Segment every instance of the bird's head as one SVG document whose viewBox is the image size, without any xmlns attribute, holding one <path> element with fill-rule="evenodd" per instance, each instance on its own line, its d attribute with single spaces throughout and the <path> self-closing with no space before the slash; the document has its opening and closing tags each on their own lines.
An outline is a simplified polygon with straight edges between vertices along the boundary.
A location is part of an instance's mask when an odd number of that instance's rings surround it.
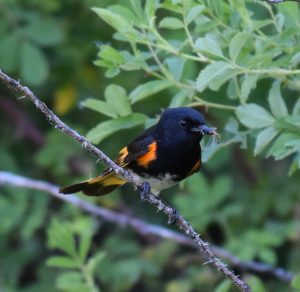
<svg viewBox="0 0 300 292">
<path fill-rule="evenodd" d="M 166 109 L 163 113 L 159 121 L 156 129 L 164 134 L 162 136 L 169 140 L 175 140 L 179 142 L 183 142 L 200 141 L 204 135 L 211 135 L 218 136 L 216 128 L 212 128 L 207 126 L 203 115 L 199 112 L 194 109 L 187 107 L 182 107 L 178 108 L 174 108 Z"/>
</svg>

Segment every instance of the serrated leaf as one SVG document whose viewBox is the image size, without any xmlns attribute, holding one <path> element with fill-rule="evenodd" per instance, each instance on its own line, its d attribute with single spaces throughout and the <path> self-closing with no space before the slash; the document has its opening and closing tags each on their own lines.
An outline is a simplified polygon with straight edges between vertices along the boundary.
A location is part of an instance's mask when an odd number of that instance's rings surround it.
<svg viewBox="0 0 300 292">
<path fill-rule="evenodd" d="M 238 107 L 236 111 L 236 114 L 241 123 L 250 128 L 258 128 L 256 129 L 263 128 L 269 126 L 273 124 L 275 120 L 265 109 L 261 107 L 256 104 L 246 104 Z"/>
<path fill-rule="evenodd" d="M 114 108 L 110 105 L 100 100 L 99 100 L 91 98 L 88 99 L 82 103 L 83 106 L 90 109 L 94 110 L 103 114 L 110 117 L 115 118 L 117 117 L 117 114 Z"/>
<path fill-rule="evenodd" d="M 244 32 L 238 32 L 231 40 L 229 46 L 229 55 L 231 59 L 231 60 L 235 62 L 238 56 L 248 39 L 249 35 L 248 33 Z"/>
<path fill-rule="evenodd" d="M 258 75 L 254 74 L 252 75 L 245 75 L 245 78 L 243 82 L 242 81 L 241 89 L 241 93 L 240 97 L 241 103 L 245 103 L 247 100 L 252 89 L 253 89 L 256 87 Z"/>
<path fill-rule="evenodd" d="M 211 35 L 207 34 L 206 36 L 202 38 L 198 38 L 195 43 L 195 47 L 199 50 L 206 53 L 218 56 L 223 57 L 223 53 L 221 48 L 219 44 Z"/>
<path fill-rule="evenodd" d="M 203 5 L 197 5 L 192 8 L 190 9 L 189 10 L 186 17 L 186 22 L 188 26 L 205 8 L 205 6 Z"/>
<path fill-rule="evenodd" d="M 240 70 L 236 68 L 233 68 L 229 63 L 221 61 L 207 65 L 203 70 L 202 70 L 197 78 L 196 82 L 196 86 L 197 90 L 201 92 L 208 87 L 213 90 L 218 90 L 227 80 L 240 73 Z"/>
<path fill-rule="evenodd" d="M 141 85 L 137 87 L 131 92 L 129 96 L 131 100 L 132 103 L 134 103 L 161 91 L 173 85 L 172 84 L 171 82 L 166 80 L 153 80 L 155 81 L 150 81 Z"/>
<path fill-rule="evenodd" d="M 262 151 L 276 136 L 279 132 L 278 130 L 273 127 L 268 127 L 263 130 L 257 135 L 255 147 L 254 151 L 254 155 L 256 155 L 262 152 Z"/>
<path fill-rule="evenodd" d="M 69 268 L 79 268 L 80 266 L 74 259 L 66 256 L 52 256 L 47 260 L 46 265 L 52 267 Z"/>
<path fill-rule="evenodd" d="M 160 28 L 173 29 L 179 29 L 183 27 L 184 26 L 182 21 L 180 19 L 172 17 L 165 17 L 160 21 L 159 26 Z"/>
<path fill-rule="evenodd" d="M 128 116 L 110 120 L 108 121 L 103 122 L 99 124 L 88 132 L 87 134 L 87 138 L 93 143 L 99 143 L 104 139 L 116 132 L 123 129 L 128 129 L 139 125 L 143 125 L 144 124 L 146 120 L 146 116 L 142 114 L 135 113 Z"/>
<path fill-rule="evenodd" d="M 288 115 L 288 111 L 285 103 L 282 97 L 280 89 L 280 83 L 276 81 L 275 81 L 272 86 L 269 92 L 268 99 L 271 110 L 275 117 L 279 118 L 284 117 Z"/>
<path fill-rule="evenodd" d="M 28 83 L 35 85 L 42 84 L 40 83 L 44 82 L 48 75 L 48 63 L 42 51 L 36 46 L 28 42 L 24 42 L 21 52 L 21 75 L 24 80 Z"/>
</svg>

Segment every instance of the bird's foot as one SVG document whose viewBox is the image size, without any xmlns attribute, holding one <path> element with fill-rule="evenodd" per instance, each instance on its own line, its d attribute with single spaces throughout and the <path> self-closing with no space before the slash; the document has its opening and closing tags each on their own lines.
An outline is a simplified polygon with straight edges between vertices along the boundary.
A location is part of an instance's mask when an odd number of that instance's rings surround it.
<svg viewBox="0 0 300 292">
<path fill-rule="evenodd" d="M 161 196 L 156 197 L 165 205 L 169 208 L 171 209 L 171 214 L 168 214 L 168 224 L 172 225 L 176 223 L 180 218 L 180 216 L 177 210 L 167 201 Z"/>
<path fill-rule="evenodd" d="M 168 220 L 168 224 L 173 225 L 178 221 L 179 221 L 180 217 L 179 213 L 178 212 L 175 208 L 172 208 L 172 214 L 169 215 Z"/>
<path fill-rule="evenodd" d="M 180 218 L 180 216 L 177 210 L 168 202 L 162 197 L 160 196 L 156 196 L 157 199 L 161 201 L 161 203 L 171 209 L 171 214 L 168 215 L 168 224 L 174 225 Z M 142 201 L 148 200 L 151 189 L 150 185 L 148 182 L 144 182 L 142 186 L 140 188 L 140 197 Z"/>
<path fill-rule="evenodd" d="M 151 189 L 150 184 L 148 182 L 144 182 L 142 186 L 140 188 L 140 197 L 142 201 L 145 201 L 149 196 Z"/>
</svg>

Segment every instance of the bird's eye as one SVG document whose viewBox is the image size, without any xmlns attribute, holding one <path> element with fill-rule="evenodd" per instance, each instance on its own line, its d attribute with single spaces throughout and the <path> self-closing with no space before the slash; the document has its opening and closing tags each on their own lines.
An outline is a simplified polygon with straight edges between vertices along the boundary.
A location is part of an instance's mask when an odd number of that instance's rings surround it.
<svg viewBox="0 0 300 292">
<path fill-rule="evenodd" d="M 179 123 L 179 124 L 181 128 L 185 128 L 187 126 L 187 122 L 185 120 L 181 120 Z"/>
</svg>

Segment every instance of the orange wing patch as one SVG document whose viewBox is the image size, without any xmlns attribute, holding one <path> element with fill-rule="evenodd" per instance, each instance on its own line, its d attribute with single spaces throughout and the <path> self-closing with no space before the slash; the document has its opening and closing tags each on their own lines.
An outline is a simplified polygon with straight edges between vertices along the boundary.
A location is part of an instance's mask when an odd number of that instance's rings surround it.
<svg viewBox="0 0 300 292">
<path fill-rule="evenodd" d="M 199 159 L 195 164 L 192 169 L 189 173 L 188 176 L 189 176 L 200 170 L 201 164 L 201 159 Z"/>
<path fill-rule="evenodd" d="M 157 144 L 155 141 L 148 146 L 148 151 L 143 155 L 137 159 L 137 164 L 146 168 L 150 165 L 151 162 L 157 158 Z"/>
</svg>

